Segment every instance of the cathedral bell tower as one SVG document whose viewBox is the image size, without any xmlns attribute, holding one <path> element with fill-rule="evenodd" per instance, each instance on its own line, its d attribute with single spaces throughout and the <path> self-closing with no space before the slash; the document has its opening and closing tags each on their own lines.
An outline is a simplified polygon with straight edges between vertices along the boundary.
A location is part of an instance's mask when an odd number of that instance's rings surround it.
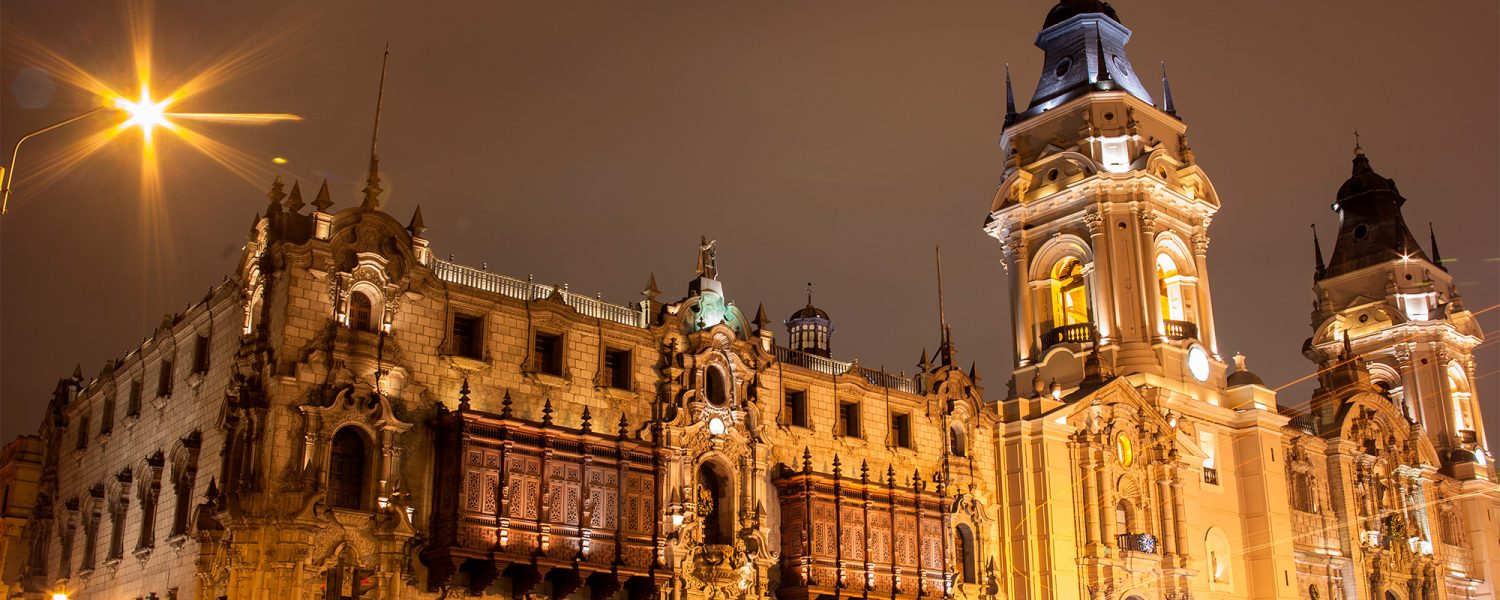
<svg viewBox="0 0 1500 600">
<path fill-rule="evenodd" d="M 1443 467 L 1460 480 L 1489 474 L 1491 461 L 1473 382 L 1475 378 L 1473 350 L 1484 337 L 1472 314 L 1466 309 L 1441 258 L 1435 234 L 1431 234 L 1430 253 L 1422 248 L 1402 217 L 1401 207 L 1405 202 L 1394 181 L 1377 174 L 1362 149 L 1356 146 L 1350 178 L 1341 186 L 1331 207 L 1339 216 L 1339 231 L 1327 264 L 1315 234 L 1313 333 L 1304 346 L 1304 355 L 1320 367 L 1322 384 L 1311 403 L 1316 419 L 1331 420 L 1340 407 L 1344 389 L 1331 375 L 1348 369 L 1344 362 L 1364 366 L 1360 378 L 1382 392 L 1410 421 L 1417 423 L 1444 461 Z"/>
<path fill-rule="evenodd" d="M 1120 375 L 1180 382 L 1205 388 L 1210 401 L 1222 390 L 1225 367 L 1218 354 L 1206 262 L 1207 229 L 1220 204 L 1213 187 L 1196 162 L 1187 142 L 1185 124 L 1177 117 L 1163 67 L 1163 96 L 1159 105 L 1142 84 L 1123 49 L 1131 34 L 1112 7 L 1097 0 L 1063 0 L 1050 11 L 1035 44 L 1045 52 L 1042 74 L 1028 108 L 1017 113 L 1008 72 L 1006 125 L 999 143 L 1006 156 L 1003 176 L 984 229 L 1002 244 L 1011 296 L 1015 365 L 1013 395 L 1029 396 L 1031 388 L 1070 389 L 1084 381 L 1088 357 L 1095 352 Z"/>
</svg>

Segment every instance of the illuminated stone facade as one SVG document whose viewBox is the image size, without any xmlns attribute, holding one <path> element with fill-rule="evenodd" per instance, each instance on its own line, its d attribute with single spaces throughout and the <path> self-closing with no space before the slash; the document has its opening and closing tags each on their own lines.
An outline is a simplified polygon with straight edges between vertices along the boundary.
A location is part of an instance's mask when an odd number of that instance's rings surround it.
<svg viewBox="0 0 1500 600">
<path fill-rule="evenodd" d="M 651 276 L 640 301 L 617 304 L 435 258 L 419 210 L 405 226 L 383 211 L 377 160 L 358 206 L 335 211 L 326 184 L 308 205 L 299 184 L 274 183 L 233 274 L 180 315 L 169 316 L 144 344 L 87 381 L 81 374 L 60 381 L 41 431 L 43 455 L 22 583 L 34 598 L 59 590 L 80 598 L 368 599 L 482 597 L 1169 599 L 1206 598 L 1486 598 L 1500 569 L 1494 478 L 1471 385 L 1478 332 L 1437 259 L 1409 246 L 1391 257 L 1366 250 L 1392 240 L 1388 215 L 1397 198 L 1361 157 L 1338 202 L 1348 232 L 1316 277 L 1320 300 L 1306 354 L 1324 370 L 1310 411 L 1285 407 L 1241 362 L 1232 372 L 1219 353 L 1207 273 L 1208 228 L 1220 198 L 1195 160 L 1169 95 L 1154 101 L 1123 54 L 1129 34 L 1105 3 L 1066 0 L 1053 9 L 1038 40 L 1046 63 L 1030 108 L 1006 115 L 1004 176 L 984 230 L 1002 243 L 1010 286 L 1016 362 L 1008 393 L 992 389 L 988 403 L 974 368 L 961 369 L 950 330 L 910 376 L 838 361 L 832 317 L 811 304 L 788 317 L 784 342 L 762 309 L 747 318 L 718 268 L 712 240 L 683 253 L 683 285 L 666 298 Z"/>
</svg>

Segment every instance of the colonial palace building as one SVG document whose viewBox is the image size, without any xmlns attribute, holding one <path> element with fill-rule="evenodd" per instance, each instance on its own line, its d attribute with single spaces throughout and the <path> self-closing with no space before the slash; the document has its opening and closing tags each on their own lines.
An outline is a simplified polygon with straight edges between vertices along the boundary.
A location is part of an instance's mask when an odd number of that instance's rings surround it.
<svg viewBox="0 0 1500 600">
<path fill-rule="evenodd" d="M 1124 53 L 1130 32 L 1102 0 L 1063 0 L 1049 12 L 1037 40 L 1045 65 L 1028 107 L 1015 105 L 1008 80 L 1002 171 L 984 229 L 1004 252 L 1015 360 L 1009 385 L 984 389 L 974 369 L 960 367 L 950 332 L 909 376 L 836 359 L 830 314 L 809 304 L 780 323 L 736 303 L 731 273 L 719 273 L 712 241 L 699 245 L 695 270 L 659 289 L 653 277 L 639 302 L 618 304 L 436 258 L 419 209 L 405 225 L 384 210 L 376 155 L 362 196 L 338 210 L 326 183 L 313 195 L 277 179 L 229 278 L 185 312 L 165 318 L 146 342 L 93 375 L 60 380 L 38 437 L 23 437 L 3 452 L 5 589 L 23 598 L 124 599 L 425 599 L 470 597 L 836 600 L 842 598 L 1173 600 L 1206 599 L 1402 600 L 1493 599 L 1500 574 L 1500 495 L 1473 385 L 1480 328 L 1458 295 L 1434 239 L 1424 248 L 1403 223 L 1399 190 L 1357 149 L 1349 179 L 1332 197 L 1341 224 L 1326 261 L 1318 245 L 1310 335 L 1302 352 L 1319 369 L 1315 395 L 1283 402 L 1238 357 L 1221 356 L 1208 274 L 1209 227 L 1221 200 L 1193 152 L 1167 86 L 1154 99 Z"/>
</svg>

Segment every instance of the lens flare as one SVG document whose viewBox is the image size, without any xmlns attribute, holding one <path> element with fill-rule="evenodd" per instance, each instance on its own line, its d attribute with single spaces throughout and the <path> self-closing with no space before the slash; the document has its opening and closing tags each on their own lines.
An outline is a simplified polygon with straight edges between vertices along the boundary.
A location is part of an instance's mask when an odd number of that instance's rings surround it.
<svg viewBox="0 0 1500 600">
<path fill-rule="evenodd" d="M 174 126 L 167 118 L 165 108 L 173 102 L 171 98 L 155 101 L 150 97 L 149 84 L 142 83 L 139 101 L 133 102 L 123 97 L 115 97 L 114 106 L 127 114 L 129 118 L 116 127 L 121 130 L 138 126 L 141 130 L 145 143 L 150 144 L 153 138 L 152 133 L 157 126 L 170 129 Z"/>
</svg>

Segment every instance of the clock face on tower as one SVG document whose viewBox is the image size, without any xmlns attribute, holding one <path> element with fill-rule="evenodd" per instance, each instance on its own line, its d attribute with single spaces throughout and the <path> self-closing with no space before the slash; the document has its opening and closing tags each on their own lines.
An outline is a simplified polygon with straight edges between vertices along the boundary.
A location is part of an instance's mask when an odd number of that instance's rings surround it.
<svg viewBox="0 0 1500 600">
<path fill-rule="evenodd" d="M 1188 370 L 1195 379 L 1200 382 L 1206 382 L 1210 374 L 1210 363 L 1208 355 L 1206 351 L 1202 346 L 1194 345 L 1189 349 L 1186 360 Z"/>
</svg>

